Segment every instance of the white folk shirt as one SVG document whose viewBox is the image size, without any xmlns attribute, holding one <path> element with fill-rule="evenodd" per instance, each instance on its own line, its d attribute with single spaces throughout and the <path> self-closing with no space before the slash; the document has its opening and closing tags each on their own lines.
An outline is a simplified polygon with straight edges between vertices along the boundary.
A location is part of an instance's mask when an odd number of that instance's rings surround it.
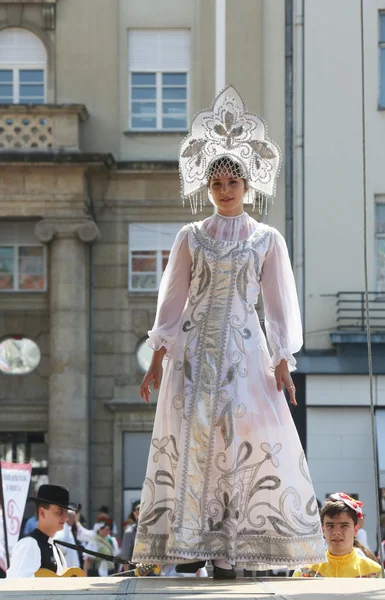
<svg viewBox="0 0 385 600">
<path fill-rule="evenodd" d="M 11 561 L 9 569 L 7 571 L 7 578 L 32 578 L 41 566 L 41 554 L 39 546 L 36 540 L 30 537 L 26 537 L 17 542 L 17 543 L 13 549 Z M 57 566 L 57 575 L 61 575 L 63 571 L 67 568 L 66 562 L 62 554 L 60 556 L 52 538 L 48 537 L 48 543 L 53 545 L 53 553 Z"/>
<path fill-rule="evenodd" d="M 80 567 L 80 563 L 79 556 L 77 550 L 66 547 L 59 544 L 60 549 L 64 556 L 68 567 Z M 75 540 L 72 531 L 71 527 L 65 522 L 63 529 L 55 534 L 54 540 L 59 541 L 63 541 L 71 544 L 75 544 Z"/>
</svg>

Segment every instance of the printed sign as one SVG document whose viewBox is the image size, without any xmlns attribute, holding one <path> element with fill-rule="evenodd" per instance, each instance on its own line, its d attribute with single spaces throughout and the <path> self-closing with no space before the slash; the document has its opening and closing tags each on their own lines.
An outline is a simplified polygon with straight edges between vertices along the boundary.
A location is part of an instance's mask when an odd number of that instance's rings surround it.
<svg viewBox="0 0 385 600">
<path fill-rule="evenodd" d="M 27 464 L 9 463 L 4 461 L 0 461 L 0 466 L 2 471 L 4 506 L 9 554 L 11 555 L 13 548 L 18 541 L 26 502 L 30 483 L 32 468 L 32 464 Z M 0 565 L 4 570 L 5 560 L 5 554 L 2 518 L 0 521 Z"/>
</svg>

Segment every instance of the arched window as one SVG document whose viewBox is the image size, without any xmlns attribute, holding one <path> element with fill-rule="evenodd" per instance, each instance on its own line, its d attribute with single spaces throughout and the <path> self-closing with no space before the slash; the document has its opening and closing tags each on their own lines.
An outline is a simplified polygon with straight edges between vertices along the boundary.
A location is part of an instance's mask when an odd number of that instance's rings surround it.
<svg viewBox="0 0 385 600">
<path fill-rule="evenodd" d="M 44 45 L 38 37 L 26 29 L 20 28 L 8 28 L 0 31 L 0 103 L 9 104 L 41 104 L 46 102 L 46 85 L 47 53 Z"/>
</svg>

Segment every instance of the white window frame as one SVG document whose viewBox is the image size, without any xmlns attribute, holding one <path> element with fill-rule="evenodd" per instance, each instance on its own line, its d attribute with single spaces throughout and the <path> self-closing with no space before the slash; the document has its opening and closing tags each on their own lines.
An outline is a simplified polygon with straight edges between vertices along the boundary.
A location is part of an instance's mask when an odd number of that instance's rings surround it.
<svg viewBox="0 0 385 600">
<path fill-rule="evenodd" d="M 21 70 L 36 70 L 43 71 L 43 77 L 44 95 L 43 104 L 47 103 L 47 67 L 38 62 L 36 65 L 30 63 L 26 64 L 19 64 L 16 66 L 13 64 L 0 64 L 0 70 L 9 70 L 13 72 L 13 104 L 20 104 L 20 78 L 19 74 Z"/>
<path fill-rule="evenodd" d="M 182 225 L 180 222 L 173 221 L 165 222 L 153 222 L 133 221 L 128 224 L 128 291 L 135 293 L 153 293 L 159 291 L 159 287 L 163 274 L 163 252 L 170 252 Z M 150 252 L 155 253 L 156 259 L 156 271 L 142 271 L 134 272 L 132 266 L 133 252 L 138 253 Z M 133 287 L 132 283 L 133 275 L 137 275 L 141 273 L 156 274 L 156 287 L 150 288 L 146 287 L 142 288 Z"/>
<path fill-rule="evenodd" d="M 383 55 L 384 53 L 384 62 L 385 60 L 385 39 L 381 40 L 381 20 L 384 19 L 385 21 L 385 11 L 381 10 L 379 11 L 378 32 L 378 44 L 379 74 L 378 100 L 378 105 L 379 109 L 385 109 L 385 91 L 383 99 L 381 96 L 381 84 L 385 89 L 385 81 L 381 83 L 381 73 L 382 73 L 381 66 L 381 50 L 384 50 Z"/>
<path fill-rule="evenodd" d="M 0 248 L 9 247 L 15 249 L 14 256 L 14 288 L 10 289 L 0 289 L 0 293 L 42 293 L 47 291 L 47 249 L 45 245 L 40 244 L 24 243 L 20 243 L 14 244 L 4 243 L 4 244 L 0 242 Z M 45 284 L 43 289 L 19 289 L 19 247 L 36 247 L 43 248 L 44 272 L 44 284 Z"/>
<path fill-rule="evenodd" d="M 189 82 L 189 71 L 178 69 L 168 69 L 164 71 L 157 71 L 149 69 L 144 69 L 138 70 L 130 70 L 129 79 L 129 130 L 137 132 L 149 132 L 153 131 L 172 132 L 188 132 L 188 120 L 190 112 L 189 107 L 190 103 L 189 98 L 189 91 L 190 87 Z M 132 122 L 133 113 L 132 112 L 132 90 L 133 86 L 132 81 L 132 75 L 139 73 L 154 73 L 156 76 L 156 80 L 155 84 L 156 88 L 156 96 L 155 100 L 156 106 L 156 128 L 139 128 L 133 127 Z M 163 114 L 162 83 L 162 74 L 169 74 L 177 73 L 186 74 L 186 85 L 181 85 L 169 86 L 172 87 L 177 87 L 186 88 L 186 100 L 173 100 L 173 102 L 186 102 L 186 126 L 182 128 L 164 128 L 162 125 Z M 154 102 L 152 99 L 147 102 Z"/>
<path fill-rule="evenodd" d="M 162 253 L 168 250 L 162 249 L 164 250 L 159 250 L 151 249 L 141 251 L 143 252 L 156 252 L 156 287 L 152 288 L 137 288 L 132 286 L 132 279 L 133 275 L 143 274 L 144 275 L 148 274 L 149 275 L 154 273 L 153 271 L 149 272 L 142 271 L 134 272 L 132 266 L 133 252 L 140 252 L 140 250 L 133 250 L 129 247 L 129 291 L 136 293 L 150 293 L 158 291 L 163 273 L 162 266 L 163 262 L 163 258 Z"/>
</svg>

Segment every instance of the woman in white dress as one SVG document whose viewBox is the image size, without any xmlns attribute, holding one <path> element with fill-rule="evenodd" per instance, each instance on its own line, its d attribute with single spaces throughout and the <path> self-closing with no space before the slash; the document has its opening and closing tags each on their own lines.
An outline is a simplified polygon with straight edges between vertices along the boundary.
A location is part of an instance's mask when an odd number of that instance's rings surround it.
<svg viewBox="0 0 385 600">
<path fill-rule="evenodd" d="M 292 355 L 302 347 L 302 331 L 294 279 L 285 243 L 278 231 L 253 219 L 243 209 L 243 202 L 258 202 L 261 210 L 268 195 L 273 195 L 280 164 L 279 148 L 266 137 L 263 121 L 255 115 L 249 114 L 236 90 L 229 87 L 217 97 L 211 111 L 200 113 L 193 122 L 191 135 L 182 143 L 180 162 L 183 196 L 189 198 L 195 211 L 206 190 L 216 209 L 212 217 L 183 227 L 176 238 L 160 288 L 155 324 L 149 335 L 149 344 L 154 350 L 152 363 L 141 385 L 141 397 L 148 403 L 151 383 L 160 389 L 133 559 L 137 562 L 177 563 L 179 572 L 194 572 L 211 558 L 216 578 L 235 578 L 234 564 L 245 568 L 266 569 L 284 566 L 289 568 L 323 559 L 324 551 L 316 500 L 303 451 L 282 388 L 283 384 L 289 390 L 291 404 L 296 405 L 295 389 L 290 373 L 297 363 Z M 271 356 L 254 307 L 261 289 L 263 295 L 266 329 Z M 162 360 L 167 359 L 161 384 Z"/>
</svg>

